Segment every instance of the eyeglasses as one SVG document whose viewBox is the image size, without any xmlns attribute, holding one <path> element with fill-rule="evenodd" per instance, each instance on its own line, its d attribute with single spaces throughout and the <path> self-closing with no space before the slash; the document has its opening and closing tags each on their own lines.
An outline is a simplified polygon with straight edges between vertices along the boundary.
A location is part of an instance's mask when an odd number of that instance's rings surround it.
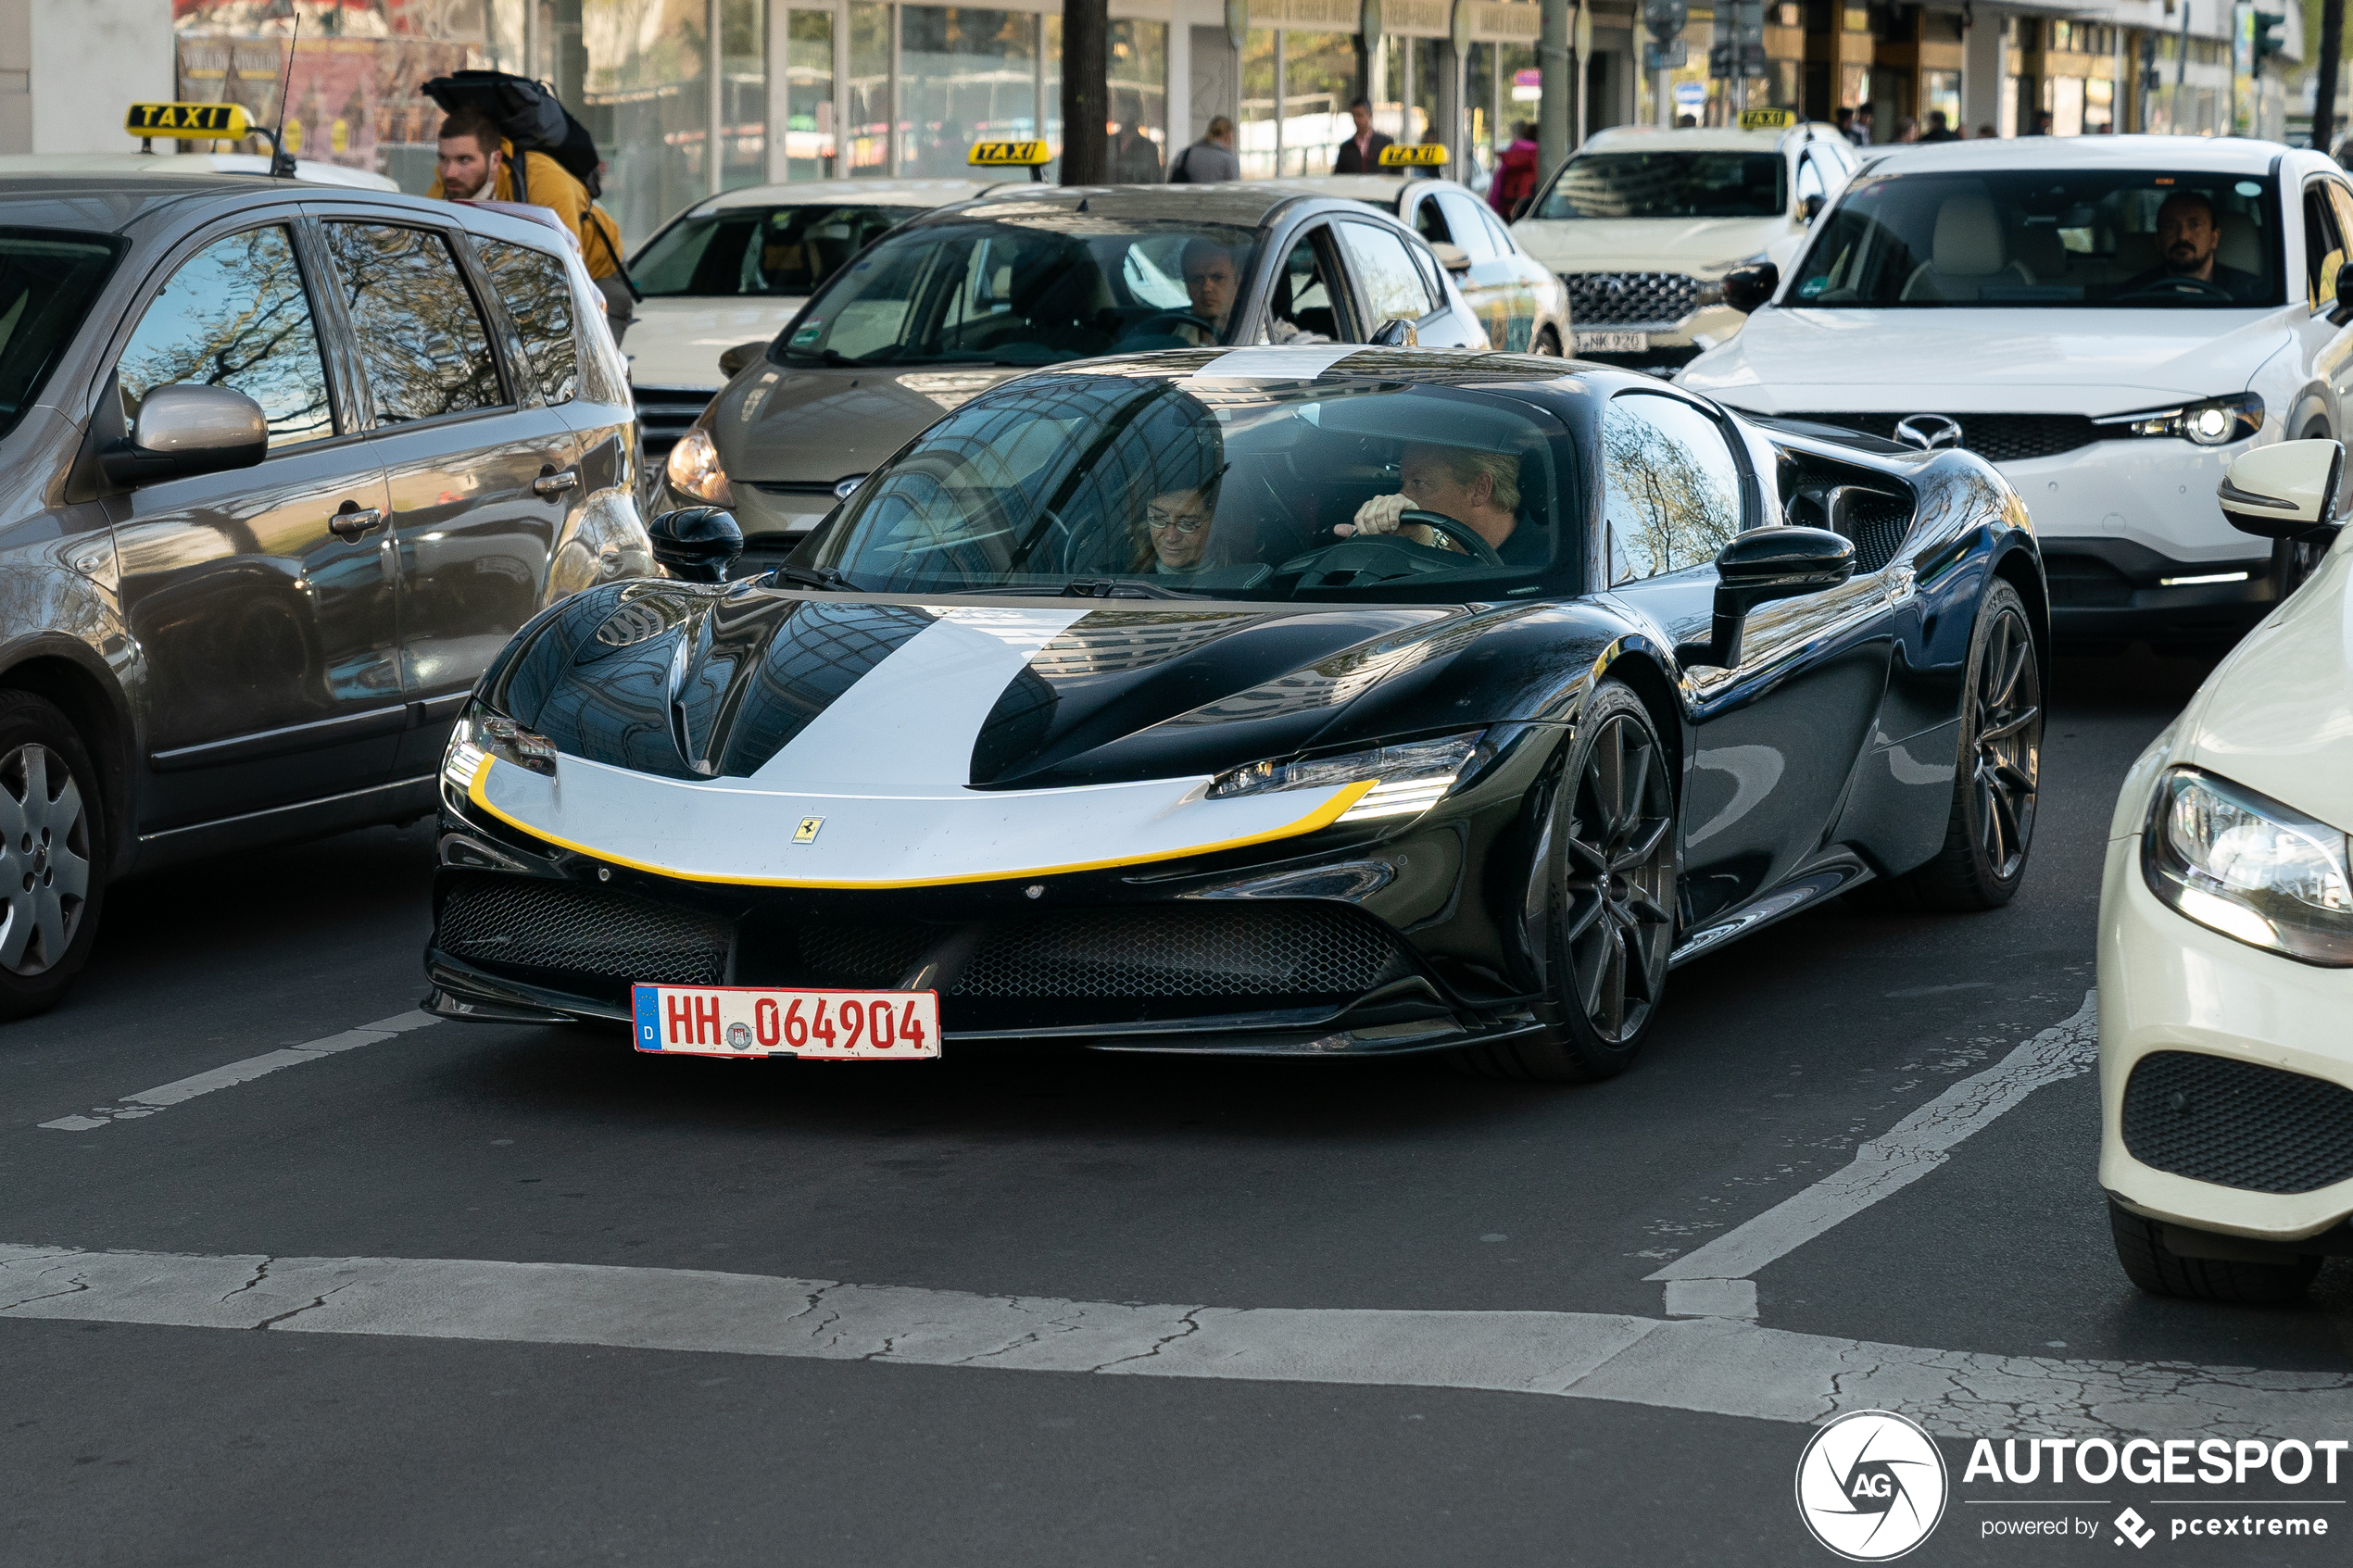
<svg viewBox="0 0 2353 1568">
<path fill-rule="evenodd" d="M 1146 515 L 1148 528 L 1153 531 L 1175 531 L 1188 535 L 1199 533 L 1209 525 L 1211 519 L 1199 513 L 1180 514 L 1154 507 L 1149 507 Z"/>
</svg>

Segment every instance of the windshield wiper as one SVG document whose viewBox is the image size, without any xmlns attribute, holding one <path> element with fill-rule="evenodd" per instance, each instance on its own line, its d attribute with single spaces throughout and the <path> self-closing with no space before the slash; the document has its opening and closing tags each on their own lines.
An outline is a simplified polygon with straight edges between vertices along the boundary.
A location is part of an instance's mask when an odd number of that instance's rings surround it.
<svg viewBox="0 0 2353 1568">
<path fill-rule="evenodd" d="M 783 352 L 787 358 L 812 360 L 832 366 L 856 366 L 862 362 L 842 354 L 838 351 L 830 347 L 812 353 L 787 347 Z"/>
<path fill-rule="evenodd" d="M 855 584 L 837 569 L 827 566 L 808 567 L 790 564 L 783 564 L 772 569 L 774 575 L 797 585 L 827 590 L 855 590 Z"/>
<path fill-rule="evenodd" d="M 1071 597 L 1195 599 L 1210 596 L 1202 594 L 1175 590 L 1151 582 L 1134 579 L 1120 578 L 1094 580 L 1083 579 L 1071 581 L 1060 590 L 1060 596 Z"/>
</svg>

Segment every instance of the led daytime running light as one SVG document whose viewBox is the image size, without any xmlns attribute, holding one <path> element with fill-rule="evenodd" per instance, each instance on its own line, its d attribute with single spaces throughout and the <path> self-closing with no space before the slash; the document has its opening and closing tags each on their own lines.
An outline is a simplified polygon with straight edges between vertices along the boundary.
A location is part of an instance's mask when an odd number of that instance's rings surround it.
<svg viewBox="0 0 2353 1568">
<path fill-rule="evenodd" d="M 1253 763 L 1219 776 L 1207 791 L 1209 798 L 1227 798 L 1280 791 L 1346 785 L 1373 779 L 1375 785 L 1336 820 L 1342 822 L 1417 815 L 1444 797 L 1460 776 L 1484 759 L 1483 731 L 1435 740 L 1403 743 L 1333 757 Z"/>
<path fill-rule="evenodd" d="M 476 704 L 455 724 L 442 769 L 443 778 L 461 792 L 469 792 L 484 764 L 493 758 L 549 777 L 556 776 L 558 754 L 555 743 L 506 717 Z"/>
<path fill-rule="evenodd" d="M 2225 445 L 2259 433 L 2266 410 L 2259 394 L 2243 393 L 2165 409 L 2095 420 L 2095 424 L 2110 427 L 2120 426 L 2135 437 L 2174 437 L 2205 446 Z"/>
<path fill-rule="evenodd" d="M 2353 848 L 2346 833 L 2227 780 L 2193 768 L 2176 768 L 2162 778 L 2143 830 L 2143 877 L 2154 895 L 2187 918 L 2241 942 L 2304 962 L 2329 967 L 2353 967 Z"/>
</svg>

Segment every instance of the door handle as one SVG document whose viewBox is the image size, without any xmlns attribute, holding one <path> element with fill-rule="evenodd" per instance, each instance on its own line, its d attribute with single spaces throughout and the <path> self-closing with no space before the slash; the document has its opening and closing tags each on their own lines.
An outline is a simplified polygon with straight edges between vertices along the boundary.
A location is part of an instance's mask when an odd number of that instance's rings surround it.
<svg viewBox="0 0 2353 1568">
<path fill-rule="evenodd" d="M 347 542 L 356 542 L 383 521 L 382 509 L 373 508 L 359 508 L 347 502 L 329 521 L 330 530 L 338 537 Z"/>
<path fill-rule="evenodd" d="M 577 471 L 568 470 L 560 473 L 547 473 L 532 482 L 532 491 L 542 496 L 558 495 L 573 488 L 580 483 Z"/>
</svg>

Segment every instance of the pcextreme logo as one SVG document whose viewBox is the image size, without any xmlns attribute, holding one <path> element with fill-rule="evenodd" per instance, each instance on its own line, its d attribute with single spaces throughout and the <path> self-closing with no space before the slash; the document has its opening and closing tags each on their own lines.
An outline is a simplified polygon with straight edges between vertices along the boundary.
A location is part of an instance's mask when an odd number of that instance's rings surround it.
<svg viewBox="0 0 2353 1568">
<path fill-rule="evenodd" d="M 1933 1531 L 1945 1511 L 1949 1478 L 1940 1451 L 1924 1429 L 1901 1414 L 1875 1410 L 1851 1412 L 1828 1423 L 1814 1434 L 1799 1460 L 1795 1486 L 1798 1512 L 1811 1533 L 1827 1549 L 1852 1562 L 1886 1562 L 1907 1553 Z"/>
</svg>

